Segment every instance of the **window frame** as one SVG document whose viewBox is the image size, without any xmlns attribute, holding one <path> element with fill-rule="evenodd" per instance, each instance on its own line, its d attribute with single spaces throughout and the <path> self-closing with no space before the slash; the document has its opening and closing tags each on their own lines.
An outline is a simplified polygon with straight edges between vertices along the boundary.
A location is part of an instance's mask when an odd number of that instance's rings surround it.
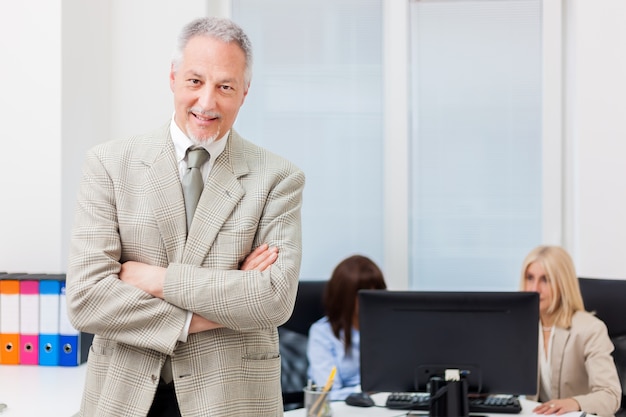
<svg viewBox="0 0 626 417">
<path fill-rule="evenodd" d="M 406 289 L 411 287 L 410 276 L 409 242 L 410 176 L 409 151 L 410 141 L 409 118 L 409 2 L 418 0 L 382 0 L 383 52 L 383 83 L 384 87 L 383 120 L 384 165 L 383 172 L 384 199 L 383 206 L 383 265 L 389 289 Z M 575 239 L 567 234 L 565 230 L 573 230 L 574 214 L 573 209 L 566 209 L 564 202 L 572 197 L 572 180 L 566 183 L 564 174 L 565 164 L 565 150 L 570 148 L 565 143 L 563 128 L 564 118 L 563 91 L 564 80 L 563 73 L 564 48 L 563 31 L 563 18 L 564 8 L 561 0 L 542 0 L 542 155 L 542 243 L 569 246 Z M 207 5 L 207 13 L 228 16 L 232 10 L 230 0 L 220 0 Z"/>
<path fill-rule="evenodd" d="M 384 167 L 385 203 L 383 213 L 384 219 L 385 241 L 383 245 L 386 280 L 390 289 L 411 289 L 409 249 L 410 167 L 408 159 L 410 142 L 409 119 L 409 77 L 408 73 L 409 8 L 411 0 L 402 1 L 384 0 L 383 4 L 384 86 L 385 84 L 384 127 L 385 162 Z M 563 202 L 564 198 L 563 175 L 563 131 L 562 76 L 563 54 L 562 23 L 563 9 L 560 0 L 543 0 L 542 5 L 542 165 L 543 172 L 542 185 L 542 243 L 563 245 L 564 223 Z"/>
</svg>

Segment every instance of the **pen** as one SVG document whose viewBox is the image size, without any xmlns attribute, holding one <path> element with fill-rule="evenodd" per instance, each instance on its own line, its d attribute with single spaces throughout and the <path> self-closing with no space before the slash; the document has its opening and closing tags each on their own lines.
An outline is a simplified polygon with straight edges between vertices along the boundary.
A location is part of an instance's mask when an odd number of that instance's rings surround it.
<svg viewBox="0 0 626 417">
<path fill-rule="evenodd" d="M 334 365 L 329 376 L 323 388 L 322 393 L 311 408 L 309 412 L 309 417 L 313 416 L 315 415 L 315 411 L 319 408 L 317 415 L 318 417 L 322 415 L 324 403 L 324 400 L 332 386 L 336 372 L 336 368 Z"/>
</svg>

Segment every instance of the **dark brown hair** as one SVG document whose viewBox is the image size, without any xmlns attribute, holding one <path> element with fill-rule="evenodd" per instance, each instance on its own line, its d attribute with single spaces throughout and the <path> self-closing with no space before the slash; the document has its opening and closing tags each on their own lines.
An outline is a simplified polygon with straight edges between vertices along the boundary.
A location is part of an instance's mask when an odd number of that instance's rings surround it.
<svg viewBox="0 0 626 417">
<path fill-rule="evenodd" d="M 349 354 L 352 343 L 351 337 L 353 318 L 357 302 L 357 292 L 362 289 L 386 289 L 386 284 L 382 273 L 378 266 L 370 259 L 361 255 L 354 255 L 345 259 L 336 266 L 329 281 L 326 285 L 324 293 L 324 307 L 334 335 L 339 339 L 343 329 L 346 354 Z"/>
</svg>

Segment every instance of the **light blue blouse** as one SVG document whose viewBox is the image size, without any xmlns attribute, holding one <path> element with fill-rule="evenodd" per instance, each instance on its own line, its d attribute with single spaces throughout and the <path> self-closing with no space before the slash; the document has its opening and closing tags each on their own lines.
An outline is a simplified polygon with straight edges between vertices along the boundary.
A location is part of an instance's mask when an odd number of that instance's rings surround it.
<svg viewBox="0 0 626 417">
<path fill-rule="evenodd" d="M 307 349 L 307 356 L 309 364 L 308 376 L 317 386 L 324 386 L 333 366 L 337 368 L 333 385 L 329 395 L 331 400 L 343 400 L 351 393 L 360 391 L 360 335 L 358 330 L 352 329 L 352 344 L 349 355 L 346 355 L 343 338 L 343 333 L 340 334 L 341 340 L 336 338 L 327 317 L 322 317 L 310 327 Z"/>
</svg>

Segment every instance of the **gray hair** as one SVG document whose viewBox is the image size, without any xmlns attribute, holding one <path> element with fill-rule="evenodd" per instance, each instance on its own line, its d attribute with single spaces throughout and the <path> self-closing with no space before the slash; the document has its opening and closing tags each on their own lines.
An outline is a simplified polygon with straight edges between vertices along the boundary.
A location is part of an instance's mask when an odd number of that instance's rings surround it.
<svg viewBox="0 0 626 417">
<path fill-rule="evenodd" d="M 253 59 L 251 42 L 245 33 L 242 28 L 229 19 L 216 17 L 202 17 L 194 20 L 186 25 L 179 34 L 177 46 L 172 59 L 173 70 L 176 71 L 182 62 L 184 49 L 190 39 L 196 36 L 205 36 L 215 38 L 227 43 L 234 42 L 241 48 L 244 53 L 246 61 L 245 73 L 244 74 L 246 85 L 250 82 L 252 75 L 252 67 Z"/>
</svg>

